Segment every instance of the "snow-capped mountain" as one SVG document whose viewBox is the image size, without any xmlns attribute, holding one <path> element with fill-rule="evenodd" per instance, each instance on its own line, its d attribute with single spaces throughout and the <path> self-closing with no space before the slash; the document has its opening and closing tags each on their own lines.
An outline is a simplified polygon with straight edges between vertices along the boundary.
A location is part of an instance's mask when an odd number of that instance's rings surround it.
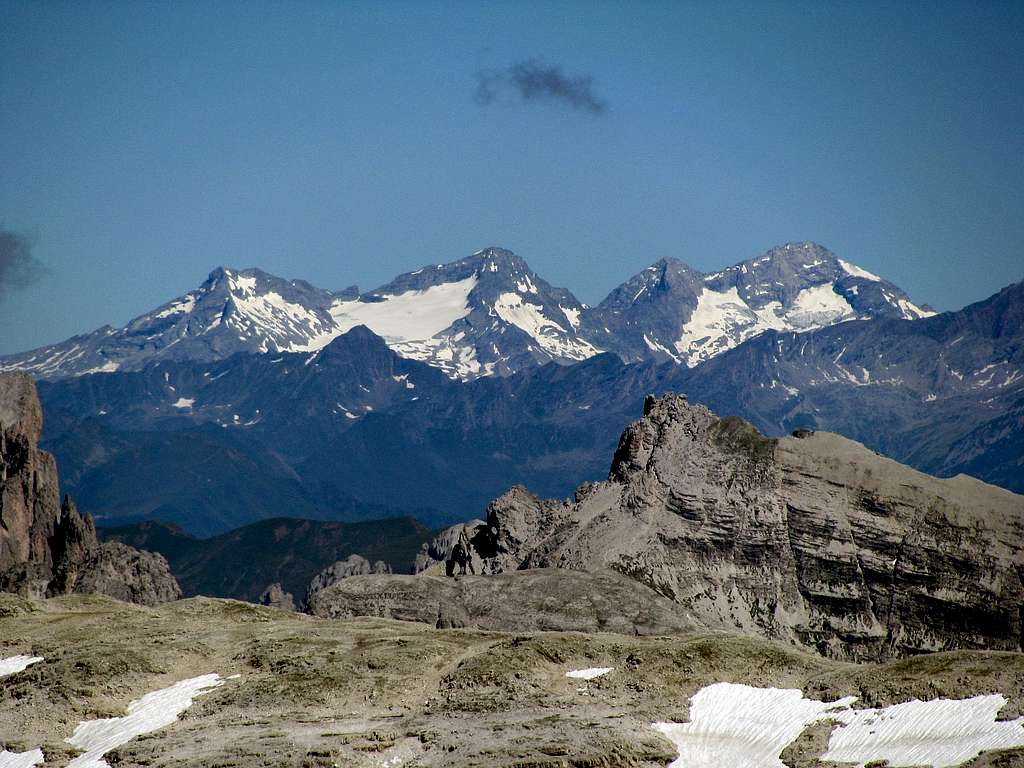
<svg viewBox="0 0 1024 768">
<path fill-rule="evenodd" d="M 722 271 L 705 275 L 672 258 L 659 261 L 616 289 L 594 309 L 584 306 L 566 289 L 552 287 L 532 271 L 524 260 L 507 250 L 490 247 L 455 262 L 427 266 L 401 276 L 376 290 L 361 294 L 354 287 L 337 293 L 319 289 L 301 280 L 285 280 L 255 269 L 215 269 L 200 287 L 116 329 L 108 327 L 37 350 L 0 358 L 0 370 L 26 370 L 45 380 L 101 372 L 139 370 L 159 360 L 216 361 L 238 353 L 317 352 L 340 335 L 361 324 L 369 328 L 401 356 L 425 362 L 460 380 L 504 375 L 545 362 L 572 363 L 609 350 L 626 360 L 671 360 L 693 366 L 767 330 L 806 331 L 855 318 L 890 317 L 913 319 L 935 313 L 916 305 L 899 288 L 811 243 L 792 243 Z"/>
<path fill-rule="evenodd" d="M 330 292 L 315 288 L 300 280 L 285 280 L 255 269 L 237 271 L 217 267 L 200 287 L 116 329 L 107 326 L 63 342 L 26 353 L 0 359 L 0 370 L 24 370 L 44 379 L 121 370 L 138 370 L 155 361 L 164 360 L 214 361 L 224 359 L 238 352 L 266 352 L 310 350 L 312 342 L 328 335 L 336 325 L 329 311 L 336 300 Z"/>
<path fill-rule="evenodd" d="M 567 290 L 552 287 L 530 269 L 524 260 L 509 251 L 490 247 L 456 262 L 425 267 L 406 274 L 368 294 L 336 302 L 331 310 L 339 333 L 362 323 L 386 340 L 389 346 L 402 356 L 426 362 L 457 378 L 468 379 L 490 375 L 507 375 L 522 368 L 551 361 L 567 362 L 580 361 L 599 351 L 576 333 L 584 307 Z"/>
<path fill-rule="evenodd" d="M 350 508 L 352 499 L 397 508 L 430 507 L 464 519 L 478 514 L 496 494 L 518 482 L 551 496 L 569 496 L 580 476 L 602 477 L 620 429 L 635 416 L 648 393 L 680 392 L 723 413 L 739 414 L 773 437 L 802 426 L 839 432 L 918 469 L 944 475 L 964 472 L 1022 493 L 1024 482 L 1024 282 L 973 306 L 918 321 L 881 318 L 797 333 L 768 331 L 693 368 L 650 361 L 627 364 L 614 354 L 600 354 L 573 366 L 534 366 L 505 377 L 489 376 L 462 383 L 427 363 L 402 357 L 365 326 L 356 326 L 316 352 L 241 355 L 219 362 L 160 361 L 139 371 L 63 378 L 38 384 L 46 415 L 47 448 L 56 454 L 66 489 L 101 520 L 158 517 L 206 535 L 283 511 L 317 518 Z"/>
<path fill-rule="evenodd" d="M 849 320 L 882 317 L 917 319 L 935 314 L 932 310 L 914 304 L 902 290 L 879 277 L 841 259 L 817 244 L 805 242 L 777 246 L 761 256 L 712 274 L 701 273 L 674 259 L 663 259 L 627 281 L 584 316 L 584 334 L 594 344 L 617 353 L 627 360 L 660 359 L 694 366 L 768 330 L 802 332 Z"/>
</svg>

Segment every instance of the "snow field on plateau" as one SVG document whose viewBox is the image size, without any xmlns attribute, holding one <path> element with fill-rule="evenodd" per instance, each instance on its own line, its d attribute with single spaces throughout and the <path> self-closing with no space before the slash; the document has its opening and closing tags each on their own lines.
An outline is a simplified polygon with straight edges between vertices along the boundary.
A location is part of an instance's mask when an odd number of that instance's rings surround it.
<svg viewBox="0 0 1024 768">
<path fill-rule="evenodd" d="M 779 755 L 805 728 L 817 722 L 832 720 L 841 723 L 831 733 L 828 749 L 821 759 L 863 767 L 872 761 L 888 760 L 892 768 L 923 766 L 943 767 L 960 765 L 984 751 L 1024 746 L 1024 717 L 1013 721 L 996 721 L 997 714 L 1006 701 L 1002 695 L 978 696 L 962 700 L 939 699 L 925 702 L 913 701 L 878 709 L 853 710 L 851 706 L 857 697 L 848 697 L 829 703 L 804 698 L 801 690 L 765 688 L 720 682 L 703 688 L 691 698 L 690 723 L 653 723 L 653 727 L 676 744 L 679 756 L 668 768 L 785 768 Z"/>
<path fill-rule="evenodd" d="M 0 750 L 0 768 L 32 768 L 43 763 L 44 757 L 41 750 L 37 749 L 26 752 L 20 753 L 10 752 L 6 750 Z M 16 655 L 16 656 L 0 659 L 0 678 L 15 674 L 24 670 L 31 665 L 43 661 L 43 657 L 35 657 L 24 655 Z"/>
<path fill-rule="evenodd" d="M 588 680 L 603 676 L 611 672 L 614 669 L 610 667 L 590 668 L 569 671 L 564 675 L 569 678 Z"/>
<path fill-rule="evenodd" d="M 35 657 L 24 655 L 18 655 L 0 660 L 0 677 L 4 677 L 22 671 L 33 664 L 43 661 L 43 657 Z"/>
<path fill-rule="evenodd" d="M 0 768 L 32 768 L 43 764 L 44 760 L 44 756 L 40 748 L 22 753 L 15 753 L 4 750 L 0 751 Z"/>
<path fill-rule="evenodd" d="M 1024 745 L 1024 717 L 1011 721 L 996 721 L 997 713 L 1007 703 L 1003 696 L 996 694 L 961 700 L 912 701 L 880 709 L 848 710 L 837 713 L 834 718 L 844 724 L 833 731 L 824 759 L 839 762 L 850 762 L 862 767 L 866 762 L 886 760 L 893 766 L 955 766 L 972 759 L 985 750 L 1010 748 Z"/>
<path fill-rule="evenodd" d="M 129 704 L 125 716 L 80 722 L 74 733 L 66 742 L 83 752 L 67 764 L 67 768 L 111 768 L 102 755 L 129 742 L 138 736 L 158 730 L 175 722 L 181 713 L 188 709 L 196 697 L 223 685 L 226 679 L 214 673 L 180 681 L 166 688 L 149 693 Z M 0 768 L 32 768 L 43 763 L 44 757 L 40 749 L 22 753 L 0 752 Z"/>
</svg>

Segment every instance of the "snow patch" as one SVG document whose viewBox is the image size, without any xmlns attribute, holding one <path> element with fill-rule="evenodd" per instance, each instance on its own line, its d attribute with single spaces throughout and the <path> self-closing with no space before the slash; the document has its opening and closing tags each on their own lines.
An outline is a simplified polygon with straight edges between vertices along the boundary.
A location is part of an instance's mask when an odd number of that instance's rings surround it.
<svg viewBox="0 0 1024 768">
<path fill-rule="evenodd" d="M 84 752 L 67 764 L 67 768 L 109 768 L 109 764 L 101 758 L 104 754 L 127 743 L 136 737 L 165 727 L 175 722 L 180 714 L 190 707 L 194 698 L 222 685 L 225 681 L 217 674 L 208 674 L 179 682 L 167 688 L 150 693 L 129 704 L 126 717 L 109 718 L 80 722 L 73 735 L 65 741 Z"/>
<path fill-rule="evenodd" d="M 926 702 L 916 700 L 879 709 L 851 709 L 856 697 L 851 696 L 830 703 L 804 698 L 801 690 L 754 687 L 724 682 L 706 686 L 691 698 L 690 723 L 653 723 L 653 727 L 675 743 L 679 756 L 668 768 L 719 768 L 723 766 L 743 766 L 747 768 L 784 768 L 779 754 L 810 725 L 827 719 L 841 723 L 831 734 L 828 748 L 820 759 L 864 768 L 866 764 L 886 760 L 894 768 L 925 765 L 940 768 L 962 764 L 986 750 L 1024 747 L 1024 717 L 1011 721 L 996 721 L 997 714 L 1007 701 L 1001 694 L 983 695 L 961 700 L 938 699 Z"/>
<path fill-rule="evenodd" d="M 664 735 L 676 745 L 679 755 L 668 768 L 720 768 L 724 766 L 743 766 L 747 768 L 786 768 L 778 756 L 810 724 L 830 716 L 833 709 L 850 707 L 856 697 L 847 697 L 832 704 L 804 698 L 801 690 L 791 689 L 761 688 L 729 683 L 718 683 L 703 688 L 691 698 L 690 723 L 654 723 L 653 727 Z"/>
<path fill-rule="evenodd" d="M 186 296 L 171 303 L 165 308 L 152 315 L 153 319 L 158 319 L 171 316 L 176 314 L 191 313 L 196 305 L 195 297 L 191 294 L 186 295 Z"/>
<path fill-rule="evenodd" d="M 937 313 L 934 311 L 924 309 L 914 304 L 906 299 L 900 298 L 897 303 L 901 310 L 905 319 L 920 319 L 936 315 Z"/>
<path fill-rule="evenodd" d="M 570 324 L 574 329 L 578 329 L 579 325 L 580 310 L 559 305 L 559 308 Z"/>
<path fill-rule="evenodd" d="M 838 261 L 843 270 L 848 274 L 855 277 L 858 277 L 872 281 L 880 282 L 881 278 L 876 275 L 853 264 L 840 259 Z"/>
<path fill-rule="evenodd" d="M 505 292 L 499 295 L 494 304 L 494 308 L 499 317 L 509 323 L 518 327 L 534 338 L 538 338 L 542 330 L 546 328 L 553 328 L 565 332 L 564 328 L 548 318 L 543 313 L 543 307 L 526 301 L 518 294 Z"/>
<path fill-rule="evenodd" d="M 786 323 L 777 313 L 782 306 L 777 302 L 773 302 L 756 311 L 751 309 L 738 293 L 738 289 L 734 286 L 725 291 L 716 291 L 705 288 L 698 298 L 698 303 L 689 320 L 684 326 L 680 338 L 674 345 L 688 366 L 692 367 L 735 346 L 745 340 L 771 328 L 785 331 Z"/>
<path fill-rule="evenodd" d="M 83 371 L 78 375 L 87 375 L 97 373 L 108 373 L 117 371 L 120 367 L 120 364 L 114 361 L 109 360 L 101 365 Z"/>
<path fill-rule="evenodd" d="M 498 317 L 506 322 L 519 328 L 533 338 L 544 351 L 557 358 L 577 360 L 582 360 L 597 354 L 598 350 L 590 344 L 582 340 L 569 337 L 565 328 L 546 316 L 543 311 L 543 306 L 526 301 L 519 294 L 507 292 L 499 295 L 494 303 L 494 310 Z"/>
<path fill-rule="evenodd" d="M 11 675 L 22 671 L 33 664 L 43 661 L 44 657 L 35 657 L 24 655 L 19 655 L 0 660 L 0 677 Z"/>
<path fill-rule="evenodd" d="M 794 301 L 792 307 L 786 314 L 787 323 L 793 331 L 817 328 L 854 318 L 857 314 L 845 298 L 835 291 L 834 283 L 826 283 L 821 285 L 807 288 L 799 292 Z"/>
<path fill-rule="evenodd" d="M 44 761 L 44 756 L 41 749 L 36 749 L 31 751 L 20 753 L 16 753 L 5 750 L 0 750 L 0 768 L 32 768 L 35 766 L 42 765 Z"/>
<path fill-rule="evenodd" d="M 822 760 L 856 764 L 860 768 L 869 762 L 887 760 L 890 766 L 956 766 L 974 758 L 983 751 L 1024 746 L 1024 718 L 1008 721 L 997 721 L 996 716 L 1007 700 L 1001 695 L 995 694 L 960 700 L 938 699 L 925 702 L 916 700 L 879 709 L 845 710 L 831 715 L 843 724 L 832 732 L 827 753 L 822 756 Z"/>
<path fill-rule="evenodd" d="M 570 671 L 564 674 L 568 678 L 588 680 L 603 676 L 613 671 L 613 667 L 601 667 L 599 668 L 588 668 Z"/>
</svg>

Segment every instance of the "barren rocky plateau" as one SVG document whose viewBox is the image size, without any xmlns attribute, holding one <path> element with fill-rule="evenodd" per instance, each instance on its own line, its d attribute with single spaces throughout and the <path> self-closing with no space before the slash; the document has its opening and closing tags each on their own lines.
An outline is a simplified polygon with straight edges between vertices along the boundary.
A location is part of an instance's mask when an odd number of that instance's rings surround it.
<svg viewBox="0 0 1024 768">
<path fill-rule="evenodd" d="M 235 601 L 195 598 L 148 608 L 100 596 L 72 595 L 35 602 L 11 594 L 0 596 L 0 655 L 29 652 L 46 660 L 0 682 L 0 745 L 16 751 L 41 746 L 50 766 L 62 766 L 74 753 L 64 742 L 79 720 L 122 715 L 129 701 L 186 677 L 216 672 L 231 680 L 202 697 L 173 725 L 137 739 L 106 756 L 111 766 L 286 766 L 307 768 L 326 766 L 665 766 L 676 757 L 673 745 L 650 727 L 653 721 L 687 720 L 689 697 L 706 684 L 722 681 L 797 688 L 822 701 L 854 694 L 865 707 L 918 699 L 1000 692 L 1008 699 L 999 717 L 1016 718 L 1024 706 L 1024 654 L 1002 652 L 959 652 L 930 654 L 880 665 L 839 663 L 783 645 L 747 637 L 684 633 L 676 636 L 634 637 L 601 633 L 537 632 L 512 633 L 465 629 L 435 629 L 423 624 L 372 618 L 329 620 Z M 810 727 L 782 756 L 791 768 L 818 766 L 830 727 Z M 967 766 L 1024 766 L 1024 749 L 985 753 Z M 566 671 L 594 666 L 613 667 L 612 673 L 589 682 L 565 678 Z"/>
</svg>

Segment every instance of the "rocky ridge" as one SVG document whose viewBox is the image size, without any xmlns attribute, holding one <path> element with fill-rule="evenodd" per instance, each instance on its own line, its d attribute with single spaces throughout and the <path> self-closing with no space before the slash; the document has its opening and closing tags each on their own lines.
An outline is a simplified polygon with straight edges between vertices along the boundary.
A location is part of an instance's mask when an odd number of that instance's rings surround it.
<svg viewBox="0 0 1024 768">
<path fill-rule="evenodd" d="M 52 455 L 37 448 L 42 426 L 42 411 L 32 379 L 27 374 L 0 374 L 0 591 L 10 591 L 37 598 L 72 593 L 96 593 L 152 606 L 182 596 L 164 557 L 116 543 L 99 544 L 92 515 L 82 516 L 67 495 L 61 503 L 56 465 Z"/>
<path fill-rule="evenodd" d="M 1024 598 L 1024 498 L 962 475 L 945 481 L 916 472 L 837 435 L 806 430 L 782 439 L 768 439 L 741 418 L 721 418 L 677 394 L 646 401 L 644 417 L 623 432 L 606 482 L 582 485 L 571 502 L 540 500 L 521 487 L 514 488 L 488 506 L 486 522 L 473 530 L 473 542 L 485 573 L 502 574 L 532 568 L 611 569 L 635 579 L 672 601 L 703 627 L 744 632 L 803 645 L 831 657 L 854 660 L 877 659 L 956 648 L 1020 650 L 1023 636 L 1019 606 Z"/>
</svg>

